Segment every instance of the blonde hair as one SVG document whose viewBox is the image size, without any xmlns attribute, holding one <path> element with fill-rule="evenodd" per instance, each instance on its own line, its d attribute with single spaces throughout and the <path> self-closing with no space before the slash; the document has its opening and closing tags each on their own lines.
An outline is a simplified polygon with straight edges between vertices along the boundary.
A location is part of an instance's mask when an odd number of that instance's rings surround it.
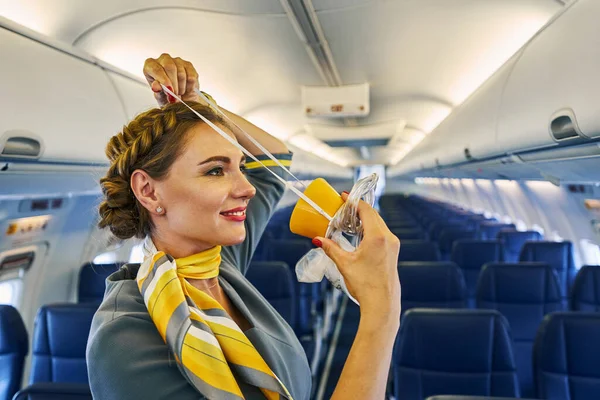
<svg viewBox="0 0 600 400">
<path fill-rule="evenodd" d="M 140 114 L 123 128 L 122 132 L 112 137 L 107 145 L 105 152 L 111 164 L 107 173 L 100 181 L 104 198 L 99 207 L 100 220 L 98 224 L 100 228 L 109 227 L 112 233 L 119 238 L 124 239 L 135 237 L 142 238 L 151 233 L 154 228 L 149 212 L 138 201 L 131 188 L 130 181 L 132 173 L 139 168 L 144 171 L 152 178 L 158 180 L 166 178 L 172 164 L 183 152 L 188 141 L 188 132 L 193 126 L 205 123 L 182 103 L 169 104 L 162 109 L 156 108 Z M 211 122 L 228 127 L 224 120 L 211 109 L 198 103 L 188 103 L 193 109 L 207 118 Z"/>
</svg>

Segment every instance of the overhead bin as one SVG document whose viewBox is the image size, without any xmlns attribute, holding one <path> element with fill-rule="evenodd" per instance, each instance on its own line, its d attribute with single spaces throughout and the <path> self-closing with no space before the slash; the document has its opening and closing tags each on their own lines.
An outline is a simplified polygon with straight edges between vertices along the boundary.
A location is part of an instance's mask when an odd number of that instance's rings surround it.
<svg viewBox="0 0 600 400">
<path fill-rule="evenodd" d="M 123 102 L 128 121 L 132 119 L 140 113 L 156 107 L 158 106 L 151 90 L 148 85 L 140 81 L 135 81 L 133 80 L 111 71 L 105 71 L 113 82 Z M 116 129 L 120 129 L 119 125 Z"/>
<path fill-rule="evenodd" d="M 0 121 L 0 160 L 17 158 L 56 162 L 79 163 L 107 163 L 104 150 L 108 140 L 125 121 L 126 117 L 118 97 L 108 77 L 100 67 L 0 27 L 0 49 L 3 61 L 0 65 L 0 74 L 6 78 L 2 86 L 2 117 Z"/>
<path fill-rule="evenodd" d="M 600 36 L 600 26 L 597 19 L 600 14 L 600 3 L 596 0 L 581 0 L 574 3 L 562 14 L 529 43 L 514 68 L 507 82 L 502 101 L 498 121 L 498 146 L 506 152 L 513 152 L 578 141 L 600 136 L 600 80 L 598 76 L 600 69 L 600 48 L 598 40 Z"/>
</svg>

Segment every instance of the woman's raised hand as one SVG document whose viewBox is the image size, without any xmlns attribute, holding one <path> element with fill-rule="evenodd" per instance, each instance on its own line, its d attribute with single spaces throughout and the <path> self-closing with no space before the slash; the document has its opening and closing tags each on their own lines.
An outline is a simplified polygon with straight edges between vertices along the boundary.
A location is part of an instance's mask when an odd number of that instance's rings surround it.
<svg viewBox="0 0 600 400">
<path fill-rule="evenodd" d="M 143 71 L 148 82 L 160 107 L 170 103 L 176 102 L 175 98 L 163 91 L 161 84 L 167 87 L 184 101 L 194 101 L 198 102 L 200 99 L 194 89 L 199 89 L 198 74 L 194 67 L 190 62 L 177 57 L 173 58 L 169 54 L 163 53 L 157 59 L 149 58 L 145 61 Z"/>
<path fill-rule="evenodd" d="M 350 292 L 361 305 L 361 316 L 373 316 L 377 318 L 388 318 L 396 313 L 399 321 L 401 288 L 397 268 L 397 263 L 400 246 L 400 241 L 387 227 L 384 221 L 375 210 L 363 201 L 359 201 L 358 212 L 364 229 L 363 240 L 354 252 L 345 252 L 341 247 L 331 240 L 319 237 L 315 239 L 321 241 L 323 250 L 336 264 L 341 273 Z M 348 195 L 344 193 L 342 196 L 345 201 Z"/>
</svg>

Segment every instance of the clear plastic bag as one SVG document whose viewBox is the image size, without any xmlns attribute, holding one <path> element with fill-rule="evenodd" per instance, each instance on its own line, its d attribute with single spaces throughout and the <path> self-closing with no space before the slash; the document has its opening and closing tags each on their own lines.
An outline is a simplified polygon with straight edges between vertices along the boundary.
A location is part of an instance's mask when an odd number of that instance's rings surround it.
<svg viewBox="0 0 600 400">
<path fill-rule="evenodd" d="M 373 174 L 358 181 L 352 189 L 346 201 L 335 215 L 329 225 L 326 236 L 335 242 L 345 251 L 352 252 L 357 248 L 344 237 L 343 233 L 355 237 L 356 247 L 361 242 L 363 230 L 362 224 L 358 216 L 358 203 L 362 199 L 372 206 L 374 201 L 374 193 L 378 178 L 378 174 Z M 325 277 L 338 289 L 343 291 L 350 299 L 358 305 L 357 300 L 349 293 L 343 277 L 335 264 L 325 253 L 322 248 L 318 248 L 310 251 L 296 263 L 296 275 L 299 282 L 311 283 L 319 282 Z"/>
</svg>

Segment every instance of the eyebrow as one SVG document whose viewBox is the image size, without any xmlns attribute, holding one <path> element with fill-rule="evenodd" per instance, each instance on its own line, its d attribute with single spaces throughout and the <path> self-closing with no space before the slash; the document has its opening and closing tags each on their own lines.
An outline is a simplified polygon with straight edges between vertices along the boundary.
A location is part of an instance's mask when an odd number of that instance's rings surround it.
<svg viewBox="0 0 600 400">
<path fill-rule="evenodd" d="M 199 163 L 198 164 L 198 165 L 202 165 L 207 163 L 219 161 L 227 164 L 231 164 L 231 160 L 229 157 L 223 156 L 213 156 Z M 246 161 L 246 157 L 242 156 L 240 163 L 244 163 Z"/>
</svg>

